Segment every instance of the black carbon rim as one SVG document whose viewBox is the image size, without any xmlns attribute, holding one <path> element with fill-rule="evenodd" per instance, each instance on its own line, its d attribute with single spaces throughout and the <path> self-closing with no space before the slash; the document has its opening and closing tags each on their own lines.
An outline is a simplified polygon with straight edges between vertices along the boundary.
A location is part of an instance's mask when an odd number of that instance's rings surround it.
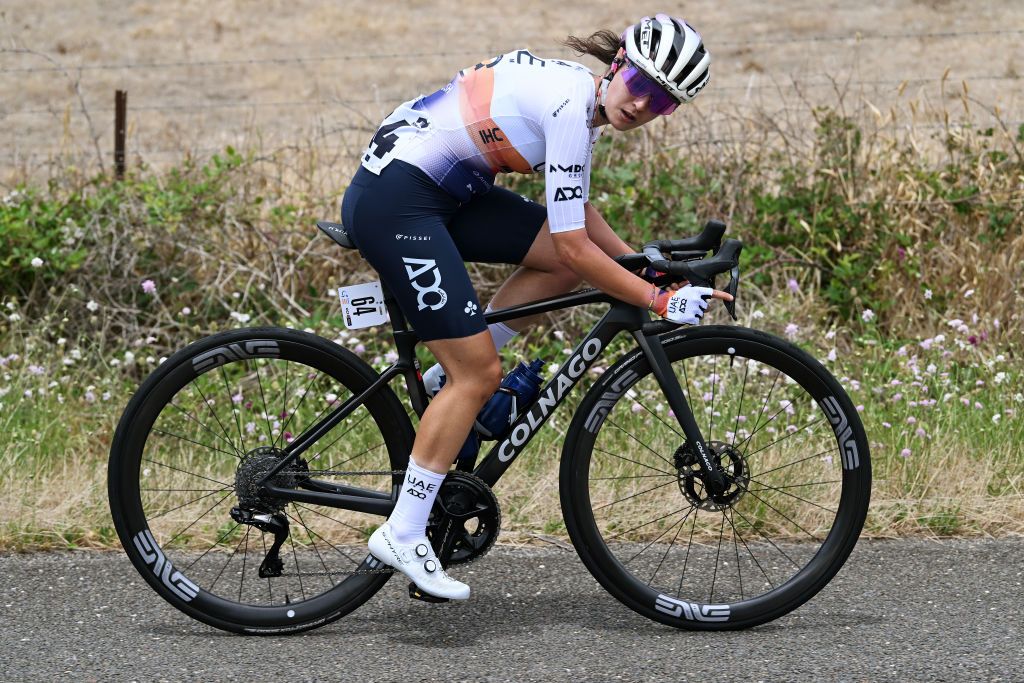
<svg viewBox="0 0 1024 683">
<path fill-rule="evenodd" d="M 702 487 L 693 458 L 643 358 L 634 357 L 611 368 L 586 398 L 570 431 L 563 463 L 563 507 L 570 533 L 586 565 L 613 595 L 644 615 L 681 628 L 710 629 L 736 628 L 764 622 L 790 611 L 819 591 L 842 565 L 856 541 L 866 513 L 870 484 L 868 447 L 856 412 L 841 388 L 817 361 L 790 344 L 761 333 L 731 327 L 695 329 L 672 337 L 665 348 L 707 441 L 734 481 L 729 494 L 716 502 Z"/>
<path fill-rule="evenodd" d="M 122 542 L 137 569 L 164 598 L 195 618 L 229 630 L 256 632 L 299 630 L 321 624 L 348 612 L 371 595 L 389 578 L 366 553 L 365 540 L 382 518 L 310 504 L 262 499 L 245 487 L 280 458 L 286 443 L 369 382 L 373 371 L 339 347 L 311 335 L 289 330 L 240 331 L 202 340 L 172 357 L 143 384 L 126 411 L 112 447 L 110 481 L 112 509 Z M 288 487 L 305 477 L 390 493 L 395 479 L 390 475 L 324 475 L 319 472 L 387 472 L 404 468 L 413 430 L 392 393 L 383 391 L 344 420 L 305 454 L 304 463 L 289 468 L 277 483 Z M 278 553 L 282 566 L 260 577 L 261 565 L 274 545 L 275 533 L 231 518 L 232 506 L 275 517 L 289 526 Z"/>
</svg>

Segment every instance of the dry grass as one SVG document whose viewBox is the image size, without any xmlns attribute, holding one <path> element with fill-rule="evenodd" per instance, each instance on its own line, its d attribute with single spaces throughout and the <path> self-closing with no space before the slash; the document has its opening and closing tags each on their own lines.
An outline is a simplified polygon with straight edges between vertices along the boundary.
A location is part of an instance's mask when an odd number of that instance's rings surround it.
<svg viewBox="0 0 1024 683">
<path fill-rule="evenodd" d="M 939 13 L 918 2 L 894 2 L 880 8 L 838 3 L 823 25 L 820 5 L 793 2 L 768 7 L 702 2 L 687 9 L 716 55 L 716 80 L 698 105 L 602 150 L 602 168 L 617 169 L 643 158 L 678 164 L 678 187 L 659 187 L 658 164 L 643 165 L 628 186 L 605 177 L 598 203 L 632 241 L 643 241 L 642 223 L 678 227 L 690 216 L 725 216 L 749 246 L 768 243 L 778 233 L 806 229 L 806 250 L 796 239 L 750 263 L 742 289 L 745 323 L 781 332 L 790 321 L 802 329 L 799 342 L 822 356 L 834 347 L 846 363 L 834 371 L 862 381 L 866 423 L 878 463 L 868 535 L 1024 533 L 1024 498 L 1016 411 L 990 427 L 991 413 L 1022 409 L 1011 396 L 1021 377 L 1022 235 L 1021 142 L 1015 123 L 1024 120 L 1024 110 L 1015 81 L 960 82 L 962 74 L 1013 75 L 1024 59 L 1024 43 L 1009 35 L 969 39 L 953 50 L 948 39 L 742 46 L 756 36 L 834 34 L 896 26 L 914 32 L 1001 28 L 1021 24 L 1024 10 L 1017 2 L 990 3 L 981 9 L 954 2 Z M 70 64 L 278 57 L 358 53 L 396 28 L 423 52 L 465 50 L 470 54 L 378 62 L 342 61 L 83 72 L 80 84 L 86 107 L 96 115 L 99 149 L 110 148 L 101 108 L 115 86 L 130 89 L 132 163 L 152 192 L 121 197 L 115 211 L 90 214 L 80 227 L 99 248 L 53 292 L 41 285 L 15 297 L 37 327 L 0 320 L 1 350 L 50 368 L 60 385 L 39 398 L 46 383 L 8 367 L 0 396 L 0 428 L 11 437 L 0 450 L 0 512 L 7 520 L 0 546 L 116 546 L 106 507 L 105 462 L 119 410 L 151 365 L 144 363 L 229 323 L 226 311 L 252 312 L 255 322 L 285 322 L 335 336 L 329 288 L 372 276 L 364 263 L 315 236 L 311 220 L 333 216 L 359 150 L 385 110 L 401 99 L 435 87 L 466 62 L 516 43 L 548 54 L 565 33 L 624 24 L 631 11 L 606 2 L 550 10 L 540 5 L 502 17 L 483 4 L 379 4 L 355 17 L 351 7 L 300 2 L 266 20 L 244 9 L 189 2 L 172 17 L 142 2 L 127 10 L 127 42 L 97 39 L 111 10 L 82 5 L 34 15 L 18 1 L 5 14 L 10 39 Z M 831 223 L 812 220 L 823 207 L 812 203 L 799 221 L 762 224 L 751 194 L 800 190 L 819 179 L 845 206 L 872 207 L 856 240 L 837 237 L 833 256 L 880 246 L 882 269 L 872 274 L 883 295 L 874 327 L 822 305 L 832 266 L 810 245 Z M 91 167 L 94 147 L 64 74 L 18 75 L 19 108 L 52 108 L 49 117 L 23 117 L 3 98 L 11 152 L 21 154 L 59 144 L 67 156 L 0 162 L 0 183 L 12 184 L 56 177 L 55 192 L 95 190 L 72 162 Z M 556 474 L 567 417 L 559 418 L 497 487 L 511 538 L 562 537 Z M 946 319 L 963 317 L 975 335 L 986 333 L 988 347 L 965 350 L 967 332 L 933 361 L 954 376 L 949 387 L 932 382 L 931 397 L 954 396 L 927 419 L 927 438 L 882 427 L 918 414 L 893 401 L 892 378 L 915 378 L 894 352 L 904 339 L 917 354 L 916 340 L 950 332 Z M 195 210 L 151 221 L 152 196 L 174 195 L 175 180 L 138 164 L 163 168 L 191 155 L 202 161 L 229 142 L 244 150 L 244 161 L 229 171 L 209 215 Z M 339 101 L 315 107 L 141 111 L 148 104 L 239 101 Z M 508 270 L 476 265 L 471 271 L 486 299 Z M 538 333 L 513 351 L 561 352 Z M 836 117 L 854 123 L 859 134 L 817 134 Z M 1007 210 L 1005 234 L 989 235 L 990 208 Z M 591 311 L 555 323 L 570 336 L 587 325 Z M 41 65 L 38 56 L 0 54 L 3 67 Z M 887 77 L 925 75 L 928 83 L 856 85 Z M 152 276 L 160 281 L 158 298 L 141 297 L 137 282 Z M 72 346 L 84 351 L 85 361 L 60 369 Z M 113 394 L 109 401 L 84 399 L 90 385 Z M 10 410 L 25 388 L 41 401 Z M 389 350 L 363 335 L 370 356 Z M 959 407 L 963 398 L 984 404 L 985 413 Z M 200 287 L 189 291 L 170 278 L 187 276 Z M 1009 383 L 992 387 L 992 374 L 1003 369 Z M 0 73 L 0 89 L 11 93 L 11 74 Z M 99 314 L 83 313 L 90 298 L 101 305 Z M 139 360 L 112 367 L 130 349 Z M 465 26 L 498 26 L 497 32 L 467 31 Z M 191 183 L 202 174 L 191 166 L 182 173 Z M 350 106 L 340 102 L 358 97 L 377 101 Z"/>
<path fill-rule="evenodd" d="M 334 188 L 346 181 L 352 160 L 380 119 L 398 102 L 440 86 L 458 69 L 497 51 L 525 45 L 543 55 L 569 56 L 559 44 L 566 34 L 626 26 L 643 9 L 608 0 L 556 7 L 537 1 L 497 9 L 491 2 L 441 2 L 324 3 L 302 0 L 265 12 L 254 12 L 244 3 L 183 2 L 170 10 L 158 3 L 140 2 L 127 7 L 102 3 L 48 3 L 45 13 L 26 0 L 6 3 L 0 28 L 4 46 L 29 49 L 40 54 L 0 53 L 0 67 L 13 69 L 51 66 L 38 55 L 47 55 L 70 69 L 66 72 L 0 72 L 6 134 L 2 181 L 45 170 L 56 149 L 89 166 L 97 162 L 93 137 L 103 155 L 112 149 L 110 112 L 115 88 L 129 91 L 129 146 L 133 160 L 164 167 L 179 158 L 182 150 L 199 150 L 203 156 L 230 143 L 239 148 L 276 149 L 309 139 L 320 153 L 338 157 Z M 987 79 L 1015 73 L 1024 56 L 1020 35 L 872 39 L 877 34 L 989 31 L 1024 25 L 1024 8 L 1011 0 L 978 5 L 961 1 L 945 4 L 941 12 L 913 0 L 867 5 L 851 2 L 815 3 L 797 0 L 769 4 L 702 0 L 686 5 L 686 16 L 703 32 L 715 57 L 715 78 L 697 105 L 674 117 L 673 129 L 683 134 L 694 119 L 706 124 L 711 136 L 720 137 L 732 130 L 731 120 L 764 112 L 770 121 L 807 123 L 805 103 L 832 103 L 830 76 L 881 111 L 923 100 L 938 109 L 953 108 L 957 96 L 943 93 L 939 80 L 949 68 L 951 84 L 969 78 L 973 95 L 1000 108 L 1007 120 L 1024 120 L 1024 102 L 1015 81 Z M 79 65 L 151 63 L 182 63 L 167 68 L 75 70 Z M 91 130 L 69 85 L 79 81 L 86 108 L 94 116 Z M 338 55 L 399 54 L 409 51 L 416 56 L 376 59 L 335 59 Z M 821 35 L 852 37 L 844 41 L 800 42 Z M 186 63 L 216 61 L 253 62 L 190 67 Z M 303 62 L 274 62 L 298 57 L 312 58 Z"/>
</svg>

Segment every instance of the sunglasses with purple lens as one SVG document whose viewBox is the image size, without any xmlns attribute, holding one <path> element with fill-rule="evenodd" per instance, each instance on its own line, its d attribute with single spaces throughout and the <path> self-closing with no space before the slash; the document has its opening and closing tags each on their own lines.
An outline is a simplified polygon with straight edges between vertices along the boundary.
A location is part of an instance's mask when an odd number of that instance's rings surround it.
<svg viewBox="0 0 1024 683">
<path fill-rule="evenodd" d="M 632 96 L 638 98 L 649 96 L 649 110 L 658 115 L 669 115 L 681 104 L 668 91 L 629 60 L 627 58 L 624 62 L 624 68 L 620 71 L 627 89 Z"/>
</svg>

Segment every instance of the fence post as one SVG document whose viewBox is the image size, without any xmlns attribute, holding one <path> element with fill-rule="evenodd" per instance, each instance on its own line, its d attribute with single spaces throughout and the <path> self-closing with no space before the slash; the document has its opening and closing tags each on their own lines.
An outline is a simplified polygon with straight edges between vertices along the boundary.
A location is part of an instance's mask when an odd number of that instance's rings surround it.
<svg viewBox="0 0 1024 683">
<path fill-rule="evenodd" d="M 115 90 L 115 144 L 114 149 L 115 173 L 117 180 L 122 180 L 124 176 L 125 166 L 125 147 L 126 125 L 127 92 L 122 90 Z"/>
</svg>

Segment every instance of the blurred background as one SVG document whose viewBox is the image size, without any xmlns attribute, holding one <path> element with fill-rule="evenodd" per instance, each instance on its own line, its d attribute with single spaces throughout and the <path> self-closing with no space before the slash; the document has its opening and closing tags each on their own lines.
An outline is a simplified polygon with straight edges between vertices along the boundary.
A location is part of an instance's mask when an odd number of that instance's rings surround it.
<svg viewBox="0 0 1024 683">
<path fill-rule="evenodd" d="M 7 0 L 0 13 L 0 428 L 11 437 L 0 448 L 2 547 L 113 545 L 103 483 L 110 434 L 132 390 L 172 350 L 222 328 L 277 323 L 317 331 L 384 367 L 390 352 L 383 334 L 344 332 L 335 296 L 337 286 L 375 278 L 362 261 L 316 236 L 314 220 L 337 218 L 338 204 L 364 145 L 394 105 L 443 86 L 459 69 L 515 47 L 600 67 L 560 46 L 565 37 L 607 28 L 618 32 L 644 14 L 662 11 L 684 17 L 700 30 L 714 59 L 711 82 L 695 102 L 633 134 L 605 134 L 595 153 L 592 201 L 631 244 L 693 232 L 709 217 L 722 217 L 745 243 L 740 322 L 788 337 L 827 363 L 861 406 L 876 458 L 876 497 L 867 532 L 878 535 L 999 533 L 1024 530 L 1020 343 L 1024 121 L 1024 4 L 1015 1 L 891 0 L 876 3 L 703 1 L 657 6 L 601 0 L 576 4 L 452 2 L 90 2 Z M 547 433 L 547 454 L 506 487 L 515 529 L 558 531 L 553 455 L 565 426 L 556 420 Z M 506 351 L 506 361 L 533 353 L 557 358 L 599 310 L 550 321 Z M 125 175 L 114 177 L 114 109 L 116 90 L 127 92 Z M 484 300 L 509 272 L 502 267 L 470 266 Z M 506 177 L 506 184 L 540 199 L 544 177 Z"/>
</svg>

